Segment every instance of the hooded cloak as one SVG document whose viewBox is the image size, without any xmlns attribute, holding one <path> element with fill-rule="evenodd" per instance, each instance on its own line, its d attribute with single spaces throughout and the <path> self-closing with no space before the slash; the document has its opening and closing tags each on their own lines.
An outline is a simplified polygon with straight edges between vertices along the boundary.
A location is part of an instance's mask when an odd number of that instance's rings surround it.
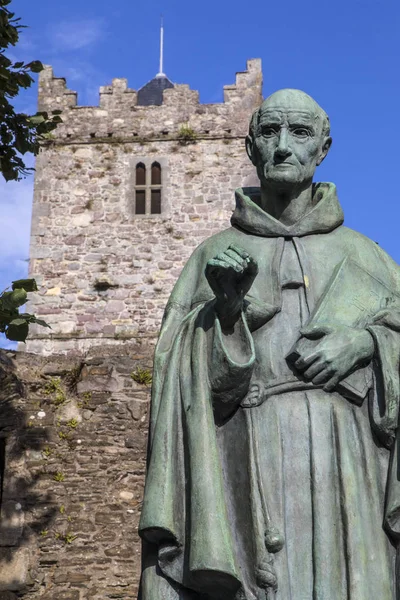
<svg viewBox="0 0 400 600">
<path fill-rule="evenodd" d="M 254 600 L 259 598 L 333 600 L 394 600 L 394 553 L 392 544 L 400 535 L 400 493 L 395 439 L 399 396 L 399 353 L 400 311 L 397 303 L 373 316 L 367 326 L 374 339 L 376 351 L 373 363 L 349 376 L 350 400 L 336 390 L 330 394 L 300 377 L 286 361 L 287 352 L 327 287 L 334 269 L 347 256 L 393 291 L 394 298 L 400 295 L 399 267 L 373 241 L 343 226 L 343 214 L 333 184 L 315 184 L 312 209 L 289 228 L 259 208 L 259 188 L 238 189 L 230 228 L 204 241 L 189 259 L 168 301 L 155 357 L 146 485 L 139 531 L 143 541 L 143 572 L 140 600 L 167 600 L 199 598 Z M 259 272 L 245 300 L 238 340 L 228 340 L 223 334 L 214 310 L 214 296 L 205 277 L 206 262 L 232 244 L 243 248 L 258 261 Z M 260 387 L 259 401 L 252 404 L 245 399 L 252 382 Z M 358 297 L 369 296 L 371 289 L 356 290 Z M 387 503 L 383 505 L 387 481 Z"/>
</svg>

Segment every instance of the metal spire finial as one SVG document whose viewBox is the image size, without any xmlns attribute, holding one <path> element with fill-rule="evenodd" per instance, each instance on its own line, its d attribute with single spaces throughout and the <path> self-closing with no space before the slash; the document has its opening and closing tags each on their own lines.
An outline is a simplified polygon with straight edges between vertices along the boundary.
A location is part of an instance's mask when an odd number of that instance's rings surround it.
<svg viewBox="0 0 400 600">
<path fill-rule="evenodd" d="M 159 73 L 155 76 L 158 77 L 166 77 L 166 76 L 163 71 L 163 61 L 164 41 L 164 33 L 163 20 L 163 16 L 161 16 L 160 40 L 160 58 Z"/>
</svg>

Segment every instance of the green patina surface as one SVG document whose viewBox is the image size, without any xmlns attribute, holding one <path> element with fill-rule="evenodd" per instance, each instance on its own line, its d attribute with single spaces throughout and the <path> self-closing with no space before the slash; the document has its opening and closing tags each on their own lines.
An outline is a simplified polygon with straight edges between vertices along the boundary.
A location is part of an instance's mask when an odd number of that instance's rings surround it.
<svg viewBox="0 0 400 600">
<path fill-rule="evenodd" d="M 315 169 L 325 159 L 331 144 L 329 118 L 313 99 L 299 90 L 282 90 L 269 97 L 253 115 L 245 147 L 260 179 L 260 187 L 237 190 L 231 227 L 205 241 L 191 256 L 168 302 L 155 359 L 147 479 L 140 529 L 144 543 L 141 600 L 215 599 L 250 600 L 395 600 L 397 584 L 393 567 L 399 535 L 400 492 L 397 471 L 397 428 L 399 389 L 400 273 L 398 266 L 373 241 L 343 226 L 343 215 L 333 183 L 313 184 Z"/>
</svg>

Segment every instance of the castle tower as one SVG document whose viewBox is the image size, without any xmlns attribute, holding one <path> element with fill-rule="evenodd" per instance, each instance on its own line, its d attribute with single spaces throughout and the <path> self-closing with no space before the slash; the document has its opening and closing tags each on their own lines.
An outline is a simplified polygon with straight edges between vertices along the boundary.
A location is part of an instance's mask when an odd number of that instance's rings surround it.
<svg viewBox="0 0 400 600">
<path fill-rule="evenodd" d="M 25 349 L 40 354 L 85 352 L 93 345 L 120 344 L 122 340 L 155 340 L 168 296 L 183 266 L 195 247 L 205 238 L 227 226 L 234 206 L 233 189 L 254 183 L 255 172 L 245 153 L 244 140 L 251 114 L 262 101 L 261 60 L 247 61 L 247 70 L 236 74 L 236 84 L 224 86 L 224 103 L 200 105 L 198 93 L 185 85 L 175 85 L 161 72 L 137 92 L 128 88 L 126 79 L 114 79 L 112 85 L 100 87 L 100 106 L 77 106 L 77 93 L 67 89 L 65 79 L 54 77 L 52 67 L 46 67 L 39 78 L 39 111 L 61 110 L 63 122 L 47 139 L 37 159 L 30 250 L 30 275 L 37 279 L 39 291 L 32 296 L 27 309 L 51 324 L 51 329 L 33 327 Z"/>
</svg>

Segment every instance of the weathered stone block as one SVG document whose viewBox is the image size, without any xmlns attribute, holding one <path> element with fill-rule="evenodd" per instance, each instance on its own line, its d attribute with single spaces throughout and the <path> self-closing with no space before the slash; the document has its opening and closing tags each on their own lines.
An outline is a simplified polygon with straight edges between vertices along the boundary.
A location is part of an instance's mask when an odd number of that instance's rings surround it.
<svg viewBox="0 0 400 600">
<path fill-rule="evenodd" d="M 3 501 L 1 509 L 0 530 L 0 546 L 17 546 L 22 536 L 25 521 L 24 517 L 24 513 L 20 502 L 13 500 L 6 501 Z"/>
<path fill-rule="evenodd" d="M 24 548 L 0 548 L 0 591 L 19 591 L 23 590 L 28 586 L 33 584 L 29 574 L 29 570 L 31 566 L 31 554 L 29 550 Z"/>
</svg>

